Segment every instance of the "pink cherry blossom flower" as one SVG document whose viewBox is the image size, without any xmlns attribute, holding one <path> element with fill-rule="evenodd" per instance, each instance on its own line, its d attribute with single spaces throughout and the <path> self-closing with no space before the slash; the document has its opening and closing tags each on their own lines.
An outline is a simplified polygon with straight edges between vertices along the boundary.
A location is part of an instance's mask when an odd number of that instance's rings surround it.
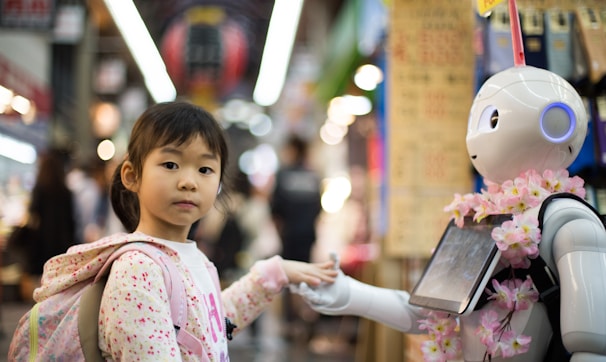
<svg viewBox="0 0 606 362">
<path fill-rule="evenodd" d="M 521 280 L 516 279 L 517 289 L 516 287 L 514 296 L 515 302 L 515 310 L 518 311 L 523 310 L 527 310 L 532 303 L 536 303 L 539 298 L 539 294 L 534 288 L 532 280 L 528 275 L 526 279 L 523 283 Z"/>
<path fill-rule="evenodd" d="M 503 358 L 508 358 L 518 354 L 522 354 L 527 352 L 531 341 L 531 337 L 522 335 L 518 335 L 514 330 L 509 330 L 504 332 L 499 343 L 499 345 Z"/>
<path fill-rule="evenodd" d="M 479 193 L 481 194 L 476 194 L 473 200 L 473 208 L 475 212 L 474 217 L 474 221 L 479 222 L 488 215 L 494 213 L 494 205 L 490 199 L 490 194 L 485 192 Z"/>
<path fill-rule="evenodd" d="M 427 318 L 419 321 L 419 329 L 426 330 L 430 333 L 434 334 L 438 337 L 444 335 L 451 335 L 457 327 L 457 323 L 448 313 L 433 311 L 427 312 Z"/>
<path fill-rule="evenodd" d="M 493 198 L 495 207 L 498 214 L 510 214 L 514 213 L 514 209 L 516 204 L 520 201 L 520 195 L 504 197 L 503 195 L 494 195 L 495 197 Z"/>
<path fill-rule="evenodd" d="M 564 180 L 567 180 L 569 175 L 568 171 L 565 169 L 561 169 L 556 171 L 549 170 L 545 170 L 543 174 L 544 182 L 544 186 L 549 192 L 553 193 L 562 192 L 564 189 Z"/>
<path fill-rule="evenodd" d="M 456 359 L 461 353 L 462 348 L 460 338 L 457 334 L 457 321 L 447 313 L 436 311 L 426 311 L 427 318 L 419 321 L 419 329 L 426 330 L 431 339 L 423 343 L 422 349 L 425 361 L 446 361 L 449 359 Z"/>
<path fill-rule="evenodd" d="M 424 362 L 446 362 L 447 360 L 445 355 L 440 346 L 438 342 L 434 340 L 427 340 L 422 343 L 421 348 L 424 358 Z"/>
<path fill-rule="evenodd" d="M 506 180 L 502 185 L 502 193 L 505 197 L 518 196 L 519 194 L 519 188 L 517 187 L 521 185 L 517 182 L 510 180 Z"/>
<path fill-rule="evenodd" d="M 508 239 L 512 238 L 514 234 L 515 225 L 512 220 L 506 220 L 500 227 L 496 227 L 492 230 L 491 235 L 492 239 L 497 242 L 503 242 Z"/>
<path fill-rule="evenodd" d="M 535 178 L 531 178 L 528 183 L 528 189 L 530 201 L 530 207 L 534 207 L 540 205 L 545 198 L 550 194 L 548 190 L 541 186 L 541 179 L 535 180 Z"/>
<path fill-rule="evenodd" d="M 518 215 L 514 215 L 512 219 L 513 223 L 515 227 L 521 230 L 528 239 L 536 243 L 540 242 L 540 230 L 538 227 L 538 220 L 534 216 L 527 214 L 522 214 Z"/>
<path fill-rule="evenodd" d="M 578 176 L 574 176 L 568 180 L 566 191 L 574 194 L 582 198 L 584 198 L 586 194 L 586 191 L 583 186 L 584 186 L 584 180 Z"/>
<path fill-rule="evenodd" d="M 491 235 L 502 254 L 514 267 L 525 267 L 528 263 L 523 259 L 527 257 L 535 258 L 538 254 L 538 244 L 540 240 L 540 231 L 538 228 L 538 221 L 530 215 L 518 214 L 513 216 L 512 220 L 504 222 L 500 227 L 495 227 Z"/>
<path fill-rule="evenodd" d="M 477 328 L 475 332 L 476 335 L 480 336 L 481 343 L 487 346 L 494 344 L 494 334 L 496 330 L 500 327 L 500 323 L 498 319 L 498 314 L 493 310 L 487 310 L 489 311 L 482 312 L 480 324 Z"/>
<path fill-rule="evenodd" d="M 508 287 L 505 283 L 501 284 L 496 279 L 492 279 L 492 285 L 495 291 L 493 293 L 490 289 L 486 289 L 487 294 L 489 295 L 488 299 L 496 302 L 498 307 L 508 310 L 512 310 L 514 306 L 515 295 Z"/>
<path fill-rule="evenodd" d="M 522 177 L 526 179 L 529 184 L 532 183 L 538 183 L 540 184 L 542 180 L 542 176 L 535 170 L 534 169 L 530 169 L 525 172 L 521 173 L 520 177 Z"/>
<path fill-rule="evenodd" d="M 457 193 L 453 201 L 448 206 L 444 207 L 444 211 L 452 214 L 454 219 L 457 226 L 462 227 L 463 225 L 463 218 L 468 214 L 471 209 L 471 207 L 468 202 L 469 196 L 463 196 Z"/>
<path fill-rule="evenodd" d="M 487 192 L 491 194 L 495 194 L 501 192 L 501 185 L 492 181 L 488 180 L 484 180 L 484 182 L 487 188 Z"/>
<path fill-rule="evenodd" d="M 524 258 L 526 255 L 525 250 L 522 244 L 525 242 L 523 233 L 522 233 L 516 228 L 512 221 L 507 221 L 500 227 L 496 227 L 492 233 L 492 237 L 496 242 L 497 247 L 501 252 L 502 257 L 506 259 L 510 264 L 519 263 L 519 259 Z"/>
<path fill-rule="evenodd" d="M 454 335 L 449 335 L 444 337 L 441 341 L 440 346 L 447 360 L 453 360 L 461 358 L 462 347 L 462 343 L 461 338 Z"/>
</svg>

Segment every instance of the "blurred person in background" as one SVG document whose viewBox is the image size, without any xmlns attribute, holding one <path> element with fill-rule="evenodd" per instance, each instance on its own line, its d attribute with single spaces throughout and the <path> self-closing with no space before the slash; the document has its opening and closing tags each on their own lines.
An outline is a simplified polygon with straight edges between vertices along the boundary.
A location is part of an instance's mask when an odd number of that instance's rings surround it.
<svg viewBox="0 0 606 362">
<path fill-rule="evenodd" d="M 279 238 L 272 220 L 268 200 L 269 188 L 272 184 L 254 185 L 247 174 L 240 171 L 234 179 L 234 187 L 237 191 L 234 195 L 232 208 L 234 212 L 233 216 L 243 237 L 242 244 L 235 256 L 235 261 L 241 273 L 251 267 L 256 261 L 264 259 L 280 253 L 281 248 Z M 279 311 L 279 299 L 268 311 L 264 313 L 249 326 L 250 331 L 253 342 L 263 346 L 263 340 L 269 340 L 273 337 L 280 337 L 276 330 L 281 318 Z"/>
<path fill-rule="evenodd" d="M 112 234 L 125 231 L 119 220 L 110 206 L 109 191 L 109 187 L 113 170 L 117 166 L 119 157 L 116 157 L 109 161 L 104 161 L 95 156 L 85 164 L 74 168 L 67 174 L 67 183 L 74 196 L 76 212 L 77 230 L 77 239 L 85 243 L 95 241 L 106 235 Z"/>
<path fill-rule="evenodd" d="M 230 194 L 230 205 L 228 210 L 220 210 L 213 208 L 201 219 L 195 222 L 190 229 L 189 238 L 196 241 L 199 249 L 205 252 L 208 256 L 212 258 L 218 272 L 221 285 L 225 287 L 237 280 L 241 271 L 237 264 L 236 257 L 242 246 L 244 238 L 242 231 L 235 218 L 232 202 L 234 196 Z"/>
<path fill-rule="evenodd" d="M 24 300 L 31 300 L 33 289 L 39 285 L 44 263 L 53 256 L 63 253 L 71 246 L 82 241 L 77 238 L 77 226 L 74 197 L 66 182 L 66 154 L 58 150 L 50 150 L 40 155 L 36 180 L 32 190 L 28 209 L 27 222 L 35 231 L 35 236 L 28 240 L 28 254 L 25 259 L 23 267 L 24 272 L 21 284 L 21 295 Z"/>
<path fill-rule="evenodd" d="M 268 200 L 272 185 L 268 182 L 262 185 L 256 185 L 252 184 L 248 176 L 242 173 L 236 180 L 237 189 L 241 192 L 241 198 L 236 211 L 236 216 L 239 224 L 244 232 L 245 238 L 242 253 L 239 257 L 239 261 L 244 267 L 248 267 L 258 260 L 264 259 L 281 252 L 280 239 L 272 219 L 270 207 Z"/>
<path fill-rule="evenodd" d="M 73 194 L 75 203 L 77 227 L 77 235 L 78 239 L 84 242 L 90 242 L 99 239 L 105 232 L 104 228 L 109 211 L 109 184 L 107 180 L 105 162 L 97 157 L 95 157 L 84 164 L 69 171 L 67 175 L 67 184 Z"/>
<path fill-rule="evenodd" d="M 282 249 L 281 254 L 283 258 L 306 262 L 310 262 L 312 249 L 316 240 L 316 221 L 321 210 L 321 195 L 319 174 L 308 165 L 309 142 L 296 135 L 291 135 L 281 151 L 281 166 L 276 175 L 274 187 L 270 202 L 271 214 L 276 228 L 281 240 Z M 286 290 L 283 304 L 287 338 L 312 338 L 314 322 L 317 316 L 299 297 Z"/>
</svg>

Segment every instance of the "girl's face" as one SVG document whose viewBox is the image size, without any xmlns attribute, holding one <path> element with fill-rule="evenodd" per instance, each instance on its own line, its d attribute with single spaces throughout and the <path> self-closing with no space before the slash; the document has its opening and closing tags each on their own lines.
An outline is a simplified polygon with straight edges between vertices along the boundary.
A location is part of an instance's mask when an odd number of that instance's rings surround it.
<svg viewBox="0 0 606 362">
<path fill-rule="evenodd" d="M 221 164 L 219 156 L 210 151 L 205 140 L 198 135 L 190 141 L 179 146 L 172 144 L 153 149 L 144 161 L 141 176 L 137 178 L 131 163 L 125 162 L 122 171 L 122 178 L 125 186 L 138 194 L 140 206 L 140 220 L 136 230 L 159 238 L 177 241 L 185 241 L 188 231 L 193 223 L 208 213 L 215 201 L 220 186 L 221 170 Z"/>
</svg>

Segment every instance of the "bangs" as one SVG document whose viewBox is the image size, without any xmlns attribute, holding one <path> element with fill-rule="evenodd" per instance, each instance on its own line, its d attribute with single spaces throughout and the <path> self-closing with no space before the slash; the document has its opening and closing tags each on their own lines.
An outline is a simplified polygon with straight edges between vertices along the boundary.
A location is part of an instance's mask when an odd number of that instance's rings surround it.
<svg viewBox="0 0 606 362">
<path fill-rule="evenodd" d="M 173 112 L 165 114 L 158 118 L 151 130 L 151 134 L 160 135 L 154 140 L 152 136 L 150 139 L 153 143 L 150 148 L 162 147 L 171 144 L 181 145 L 189 142 L 199 136 L 203 138 L 211 151 L 219 156 L 224 157 L 222 146 L 217 140 L 223 139 L 222 130 L 216 121 L 211 117 L 199 112 L 193 112 L 187 109 L 180 109 Z"/>
</svg>

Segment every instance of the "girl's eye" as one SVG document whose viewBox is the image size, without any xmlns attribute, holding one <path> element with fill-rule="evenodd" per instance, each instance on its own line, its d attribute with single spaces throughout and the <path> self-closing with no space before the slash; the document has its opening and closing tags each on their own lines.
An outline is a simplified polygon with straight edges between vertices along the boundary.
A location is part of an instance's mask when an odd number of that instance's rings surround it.
<svg viewBox="0 0 606 362">
<path fill-rule="evenodd" d="M 211 168 L 207 167 L 201 167 L 199 170 L 199 172 L 206 175 L 206 174 L 210 174 L 214 171 Z"/>
<path fill-rule="evenodd" d="M 170 170 L 178 169 L 176 168 L 178 167 L 176 163 L 172 162 L 166 162 L 162 165 L 164 165 L 164 167 Z"/>
</svg>

